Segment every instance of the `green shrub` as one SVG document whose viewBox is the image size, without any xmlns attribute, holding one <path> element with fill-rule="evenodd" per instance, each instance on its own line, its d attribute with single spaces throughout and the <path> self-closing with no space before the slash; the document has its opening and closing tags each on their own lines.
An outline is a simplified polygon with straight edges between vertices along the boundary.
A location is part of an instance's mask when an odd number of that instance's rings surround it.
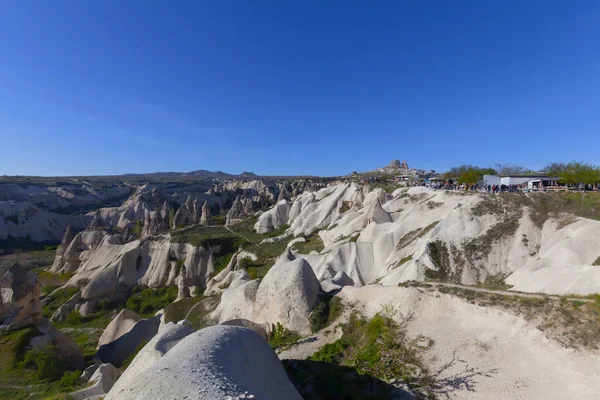
<svg viewBox="0 0 600 400">
<path fill-rule="evenodd" d="M 336 297 L 326 296 L 322 296 L 321 300 L 312 312 L 309 317 L 310 326 L 313 333 L 321 330 L 328 326 L 340 316 L 343 309 L 342 304 L 340 299 Z"/>
<path fill-rule="evenodd" d="M 35 375 L 40 379 L 54 381 L 60 379 L 67 368 L 63 360 L 60 359 L 58 355 L 58 349 L 54 346 L 48 346 L 43 349 L 32 349 L 26 352 L 24 359 L 20 365 L 23 368 L 35 368 L 36 370 Z"/>
<path fill-rule="evenodd" d="M 66 318 L 66 322 L 70 325 L 78 325 L 82 323 L 84 319 L 80 313 L 79 311 L 75 310 L 68 314 Z"/>
<path fill-rule="evenodd" d="M 71 372 L 65 372 L 61 378 L 59 384 L 61 390 L 66 391 L 72 391 L 76 387 L 79 380 L 82 372 L 78 370 Z"/>
<path fill-rule="evenodd" d="M 269 343 L 273 349 L 284 349 L 289 347 L 300 339 L 300 335 L 296 332 L 288 329 L 279 323 L 277 323 L 273 332 L 273 336 Z"/>
<path fill-rule="evenodd" d="M 171 303 L 177 298 L 178 289 L 175 285 L 170 287 L 153 289 L 149 288 L 140 289 L 139 287 L 132 290 L 133 295 L 127 300 L 126 305 L 127 308 L 143 316 L 151 315 Z"/>
<path fill-rule="evenodd" d="M 339 339 L 332 343 L 327 344 L 311 356 L 310 355 L 309 360 L 319 362 L 326 362 L 335 364 L 339 364 L 342 362 L 344 355 L 344 351 L 346 351 L 349 346 L 343 339 Z"/>
</svg>

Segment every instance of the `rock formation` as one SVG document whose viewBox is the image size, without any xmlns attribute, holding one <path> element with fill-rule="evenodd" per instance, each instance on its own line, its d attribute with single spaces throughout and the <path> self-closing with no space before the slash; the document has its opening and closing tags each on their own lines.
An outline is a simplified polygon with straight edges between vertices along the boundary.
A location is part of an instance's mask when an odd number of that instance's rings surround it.
<svg viewBox="0 0 600 400">
<path fill-rule="evenodd" d="M 84 361 L 82 353 L 79 347 L 61 331 L 56 329 L 47 319 L 43 319 L 40 323 L 34 326 L 37 331 L 37 335 L 32 337 L 27 347 L 41 350 L 46 349 L 50 346 L 58 357 L 66 366 L 70 371 L 82 370 L 84 365 Z"/>
<path fill-rule="evenodd" d="M 157 315 L 147 319 L 143 319 L 133 322 L 137 316 L 133 313 L 125 311 L 120 312 L 121 317 L 117 321 L 113 321 L 106 329 L 100 339 L 104 338 L 103 342 L 107 341 L 114 336 L 116 338 L 112 341 L 100 344 L 94 358 L 104 363 L 109 363 L 114 365 L 120 367 L 125 359 L 131 355 L 138 347 L 141 344 L 152 339 L 158 331 L 160 324 L 162 315 Z M 126 329 L 130 326 L 129 330 Z"/>
<path fill-rule="evenodd" d="M 105 329 L 98 342 L 97 349 L 106 344 L 108 344 L 118 339 L 129 332 L 142 318 L 131 310 L 123 309 L 117 316 L 113 318 L 109 324 Z"/>
<path fill-rule="evenodd" d="M 101 216 L 100 210 L 98 210 L 93 214 L 93 218 L 92 220 L 86 229 L 89 230 L 96 230 L 104 228 L 106 226 Z"/>
<path fill-rule="evenodd" d="M 226 226 L 230 226 L 242 221 L 247 215 L 245 207 L 240 196 L 237 196 L 227 214 L 226 221 Z"/>
<path fill-rule="evenodd" d="M 190 196 L 189 195 L 185 202 L 177 211 L 174 216 L 173 220 L 173 224 L 172 228 L 174 228 L 198 223 L 200 219 L 200 210 L 198 206 L 198 201 Z"/>
<path fill-rule="evenodd" d="M 190 334 L 176 343 L 171 339 L 168 349 L 161 358 L 154 359 L 152 364 L 144 348 L 136 358 L 120 379 L 108 394 L 105 400 L 114 400 L 182 398 L 211 399 L 255 398 L 265 400 L 298 400 L 302 399 L 287 376 L 278 358 L 261 336 L 252 330 L 235 326 L 213 326 Z M 159 341 L 148 343 L 149 351 L 160 348 L 156 343 L 181 333 L 166 328 L 159 335 Z M 144 366 L 137 360 L 145 360 Z"/>
<path fill-rule="evenodd" d="M 17 329 L 29 325 L 34 325 L 42 322 L 42 306 L 39 299 L 41 292 L 41 286 L 35 273 L 26 270 L 18 263 L 14 263 L 4 271 L 0 270 L 0 331 L 5 330 Z"/>
<path fill-rule="evenodd" d="M 102 397 L 108 393 L 120 376 L 121 372 L 111 364 L 105 363 L 107 364 L 94 365 L 94 372 L 88 379 L 84 378 L 86 370 L 81 378 L 86 380 L 90 386 L 69 394 L 69 398 L 73 400 L 87 400 L 96 399 Z"/>
<path fill-rule="evenodd" d="M 202 207 L 200 221 L 199 220 L 200 225 L 208 225 L 209 223 L 211 212 L 210 205 L 209 207 L 208 201 L 205 201 Z"/>
<path fill-rule="evenodd" d="M 289 329 L 304 334 L 310 334 L 308 316 L 317 302 L 320 289 L 319 283 L 309 263 L 305 260 L 294 256 L 288 249 L 269 271 L 263 279 L 256 293 L 255 310 L 253 321 L 259 323 L 269 323 L 274 324 L 278 322 Z"/>
</svg>

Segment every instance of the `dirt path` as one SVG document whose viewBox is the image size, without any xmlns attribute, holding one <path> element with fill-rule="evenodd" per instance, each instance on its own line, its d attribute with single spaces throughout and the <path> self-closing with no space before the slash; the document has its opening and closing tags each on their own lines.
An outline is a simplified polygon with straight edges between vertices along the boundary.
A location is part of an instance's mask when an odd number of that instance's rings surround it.
<svg viewBox="0 0 600 400">
<path fill-rule="evenodd" d="M 565 298 L 564 296 L 550 295 L 539 294 L 518 292 L 513 291 L 499 290 L 495 290 L 463 285 L 450 283 L 436 282 L 427 282 L 425 283 L 437 287 L 442 286 L 447 287 L 451 287 L 484 293 L 495 294 L 506 296 L 511 296 L 531 298 L 542 299 L 548 298 L 558 300 Z M 594 302 L 595 300 L 586 298 L 578 297 L 566 297 L 567 300 L 575 301 L 588 302 Z"/>
</svg>

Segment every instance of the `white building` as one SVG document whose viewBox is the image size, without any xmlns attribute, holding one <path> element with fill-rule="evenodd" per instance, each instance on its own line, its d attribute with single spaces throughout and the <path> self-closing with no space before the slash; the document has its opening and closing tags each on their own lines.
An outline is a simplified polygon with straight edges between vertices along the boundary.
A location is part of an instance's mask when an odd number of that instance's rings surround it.
<svg viewBox="0 0 600 400">
<path fill-rule="evenodd" d="M 545 187 L 548 186 L 555 186 L 558 182 L 558 178 L 554 178 L 543 175 L 506 175 L 502 176 L 492 175 L 484 175 L 483 179 L 485 186 L 502 185 L 506 186 L 526 184 L 529 189 L 538 188 L 541 186 Z"/>
</svg>

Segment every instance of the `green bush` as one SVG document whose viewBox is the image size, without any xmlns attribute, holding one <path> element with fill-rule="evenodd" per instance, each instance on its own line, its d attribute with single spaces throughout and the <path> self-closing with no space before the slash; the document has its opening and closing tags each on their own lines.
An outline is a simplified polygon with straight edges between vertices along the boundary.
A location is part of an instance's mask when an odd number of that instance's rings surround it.
<svg viewBox="0 0 600 400">
<path fill-rule="evenodd" d="M 344 357 L 344 353 L 349 346 L 348 343 L 341 339 L 339 339 L 332 343 L 327 344 L 311 356 L 310 355 L 309 360 L 319 362 L 326 362 L 336 364 L 341 364 Z"/>
<path fill-rule="evenodd" d="M 312 333 L 317 332 L 328 326 L 340 316 L 343 309 L 342 304 L 340 299 L 336 297 L 326 296 L 322 296 L 320 303 L 315 308 L 309 316 L 309 320 Z"/>
<path fill-rule="evenodd" d="M 24 359 L 20 365 L 23 368 L 35 368 L 36 370 L 35 375 L 40 379 L 54 381 L 60 379 L 67 368 L 63 360 L 60 359 L 58 355 L 58 349 L 54 346 L 49 345 L 43 349 L 32 349 L 26 352 Z"/>
<path fill-rule="evenodd" d="M 289 330 L 279 323 L 277 323 L 273 332 L 273 337 L 269 343 L 272 348 L 275 349 L 279 348 L 284 349 L 288 347 L 297 342 L 300 338 L 300 336 L 297 332 Z"/>
<path fill-rule="evenodd" d="M 178 289 L 175 285 L 167 288 L 159 288 L 155 289 L 147 288 L 142 289 L 138 287 L 132 290 L 132 296 L 127 300 L 126 305 L 127 308 L 143 316 L 151 315 L 173 302 L 177 297 Z"/>
<path fill-rule="evenodd" d="M 61 390 L 66 391 L 72 391 L 76 387 L 79 380 L 82 372 L 78 370 L 71 372 L 65 372 L 61 378 L 59 384 Z"/>
<path fill-rule="evenodd" d="M 66 320 L 69 325 L 78 325 L 82 323 L 84 319 L 80 312 L 76 310 L 73 311 L 67 315 Z"/>
</svg>

